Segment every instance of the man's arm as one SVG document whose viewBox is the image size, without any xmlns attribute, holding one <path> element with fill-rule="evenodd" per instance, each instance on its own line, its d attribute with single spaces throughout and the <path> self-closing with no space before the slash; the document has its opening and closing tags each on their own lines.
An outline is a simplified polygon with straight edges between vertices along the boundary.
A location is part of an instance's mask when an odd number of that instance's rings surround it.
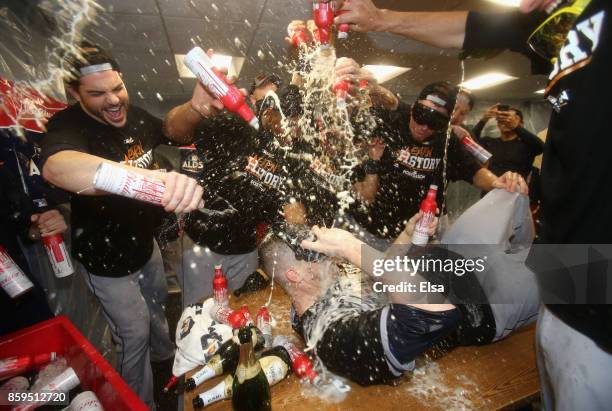
<svg viewBox="0 0 612 411">
<path fill-rule="evenodd" d="M 164 134 L 170 139 L 179 143 L 188 143 L 192 141 L 194 131 L 202 119 L 212 117 L 218 114 L 224 107 L 222 103 L 207 92 L 200 82 L 197 82 L 193 92 L 192 97 L 189 101 L 170 110 L 167 114 L 164 121 Z"/>
<path fill-rule="evenodd" d="M 399 35 L 437 47 L 448 48 L 461 48 L 464 42 L 466 22 L 468 11 L 444 12 L 400 12 L 377 8 L 370 0 L 352 0 L 342 5 L 342 9 L 347 11 L 335 18 L 336 25 L 346 23 L 350 25 L 351 30 L 362 32 L 387 32 Z"/>
<path fill-rule="evenodd" d="M 544 147 L 544 142 L 536 135 L 530 132 L 526 129 L 522 127 L 518 127 L 515 131 L 520 140 L 524 143 L 529 146 L 532 151 L 534 155 L 539 155 L 543 153 Z"/>
<path fill-rule="evenodd" d="M 376 138 L 368 145 L 368 155 L 369 159 L 362 165 L 365 173 L 365 178 L 361 181 L 356 182 L 353 186 L 353 188 L 360 198 L 367 204 L 371 204 L 375 200 L 380 184 L 379 174 L 381 166 L 380 161 L 385 149 L 385 144 L 382 139 Z"/>
<path fill-rule="evenodd" d="M 94 177 L 98 167 L 104 161 L 118 167 L 124 168 L 162 182 L 166 185 L 162 201 L 162 205 L 167 212 L 189 212 L 195 210 L 201 205 L 203 190 L 194 179 L 175 172 L 166 173 L 157 171 L 131 167 L 82 152 L 71 150 L 64 150 L 51 155 L 43 165 L 43 176 L 46 180 L 59 187 L 74 193 L 86 195 L 107 195 L 107 192 L 96 190 L 93 186 Z"/>
<path fill-rule="evenodd" d="M 498 177 L 487 169 L 485 168 L 480 168 L 473 177 L 473 185 L 485 191 L 489 191 L 495 188 L 500 188 L 512 192 L 518 191 L 522 194 L 528 194 L 528 187 L 522 176 L 517 173 L 509 171 L 500 177 Z"/>
</svg>

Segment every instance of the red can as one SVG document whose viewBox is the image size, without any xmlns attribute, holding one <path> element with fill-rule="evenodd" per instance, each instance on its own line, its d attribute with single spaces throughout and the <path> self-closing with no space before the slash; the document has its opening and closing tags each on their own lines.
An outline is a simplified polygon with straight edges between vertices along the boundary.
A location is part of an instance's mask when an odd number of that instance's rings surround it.
<svg viewBox="0 0 612 411">
<path fill-rule="evenodd" d="M 4 248 L 0 245 L 0 285 L 5 292 L 12 298 L 16 298 L 33 288 L 33 284 L 25 274 L 19 267 Z"/>
<path fill-rule="evenodd" d="M 0 360 L 0 380 L 12 377 L 26 372 L 32 369 L 37 368 L 56 359 L 56 352 L 45 353 L 45 354 L 16 357 L 11 357 Z"/>
<path fill-rule="evenodd" d="M 59 278 L 65 277 L 73 273 L 74 269 L 72 265 L 71 259 L 62 235 L 60 234 L 56 234 L 51 236 L 42 237 L 42 240 L 55 275 Z"/>
<path fill-rule="evenodd" d="M 436 199 L 437 193 L 437 185 L 430 185 L 426 198 L 421 202 L 420 210 L 423 214 L 421 218 L 415 226 L 412 238 L 412 243 L 416 245 L 426 245 L 429 240 L 429 228 L 435 217 L 437 209 Z"/>
</svg>

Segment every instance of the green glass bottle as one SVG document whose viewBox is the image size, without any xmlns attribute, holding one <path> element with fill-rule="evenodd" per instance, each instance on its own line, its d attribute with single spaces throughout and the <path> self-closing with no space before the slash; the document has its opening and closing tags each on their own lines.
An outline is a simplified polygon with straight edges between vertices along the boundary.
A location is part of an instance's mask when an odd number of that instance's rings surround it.
<svg viewBox="0 0 612 411">
<path fill-rule="evenodd" d="M 242 327 L 238 333 L 240 344 L 240 356 L 233 383 L 232 390 L 232 404 L 234 411 L 267 411 L 271 410 L 271 400 L 270 387 L 265 374 L 260 364 L 255 357 L 253 335 L 252 331 L 247 327 Z"/>
</svg>

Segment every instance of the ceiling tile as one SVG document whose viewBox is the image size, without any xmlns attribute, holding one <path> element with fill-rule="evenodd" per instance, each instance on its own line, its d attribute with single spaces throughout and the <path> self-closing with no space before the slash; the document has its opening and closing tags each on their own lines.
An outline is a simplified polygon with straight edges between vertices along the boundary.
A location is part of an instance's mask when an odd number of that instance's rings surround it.
<svg viewBox="0 0 612 411">
<path fill-rule="evenodd" d="M 250 0 L 246 1 L 242 0 L 158 0 L 162 15 L 170 17 L 185 17 L 207 19 L 211 21 L 231 22 L 254 26 L 257 24 L 261 10 L 266 0 Z M 247 20 L 248 24 L 244 22 Z"/>
<path fill-rule="evenodd" d="M 84 37 L 89 40 L 111 50 L 127 50 L 145 54 L 149 53 L 149 49 L 156 51 L 159 50 L 169 52 L 169 47 L 161 19 L 159 16 L 149 15 L 130 15 L 105 13 L 101 18 L 96 25 L 90 25 L 84 32 Z"/>
</svg>

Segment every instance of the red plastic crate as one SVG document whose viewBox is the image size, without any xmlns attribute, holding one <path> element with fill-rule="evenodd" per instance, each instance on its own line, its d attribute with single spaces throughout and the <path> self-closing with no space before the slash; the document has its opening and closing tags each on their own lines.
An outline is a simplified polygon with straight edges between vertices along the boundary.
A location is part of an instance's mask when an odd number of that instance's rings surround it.
<svg viewBox="0 0 612 411">
<path fill-rule="evenodd" d="M 82 389 L 93 391 L 97 396 L 106 410 L 119 411 L 145 410 L 149 409 L 127 385 L 119 375 L 85 338 L 65 316 L 59 316 L 16 332 L 0 339 L 0 358 L 55 352 L 60 356 L 65 357 L 69 366 L 73 368 L 80 380 Z"/>
</svg>

